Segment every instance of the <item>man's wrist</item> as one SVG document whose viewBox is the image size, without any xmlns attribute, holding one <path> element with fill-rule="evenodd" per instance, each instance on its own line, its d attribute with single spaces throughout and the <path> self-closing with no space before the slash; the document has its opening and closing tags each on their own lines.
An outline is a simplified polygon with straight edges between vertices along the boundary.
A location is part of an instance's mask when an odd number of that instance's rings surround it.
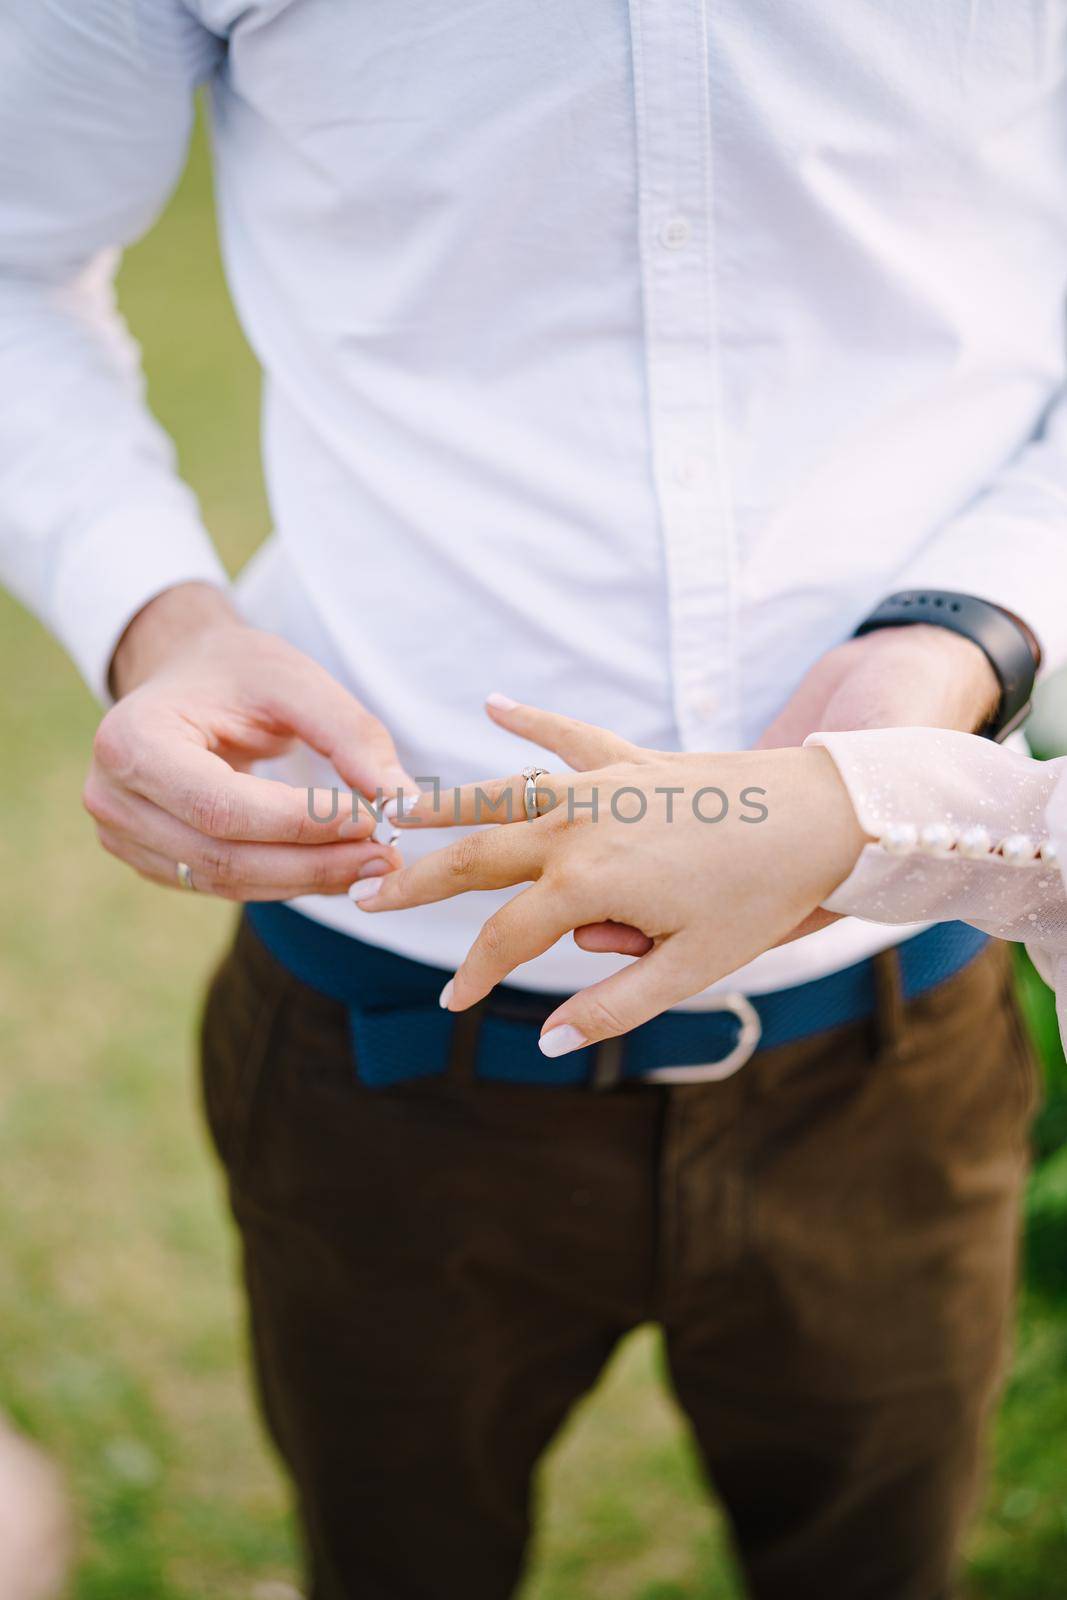
<svg viewBox="0 0 1067 1600">
<path fill-rule="evenodd" d="M 158 671 L 200 634 L 225 626 L 243 626 L 226 592 L 217 586 L 203 582 L 189 582 L 167 589 L 148 602 L 128 624 L 113 654 L 109 674 L 109 688 L 116 699 L 123 697 Z"/>
<path fill-rule="evenodd" d="M 856 638 L 913 625 L 933 625 L 935 629 L 967 639 L 984 654 L 997 681 L 998 696 L 983 722 L 956 724 L 994 739 L 1003 739 L 1024 720 L 1028 712 L 1035 678 L 1041 663 L 1041 649 L 1034 633 L 1018 616 L 995 602 L 962 592 L 922 588 L 899 591 L 886 597 L 856 629 Z"/>
<path fill-rule="evenodd" d="M 915 624 L 906 629 L 916 645 L 929 653 L 931 658 L 945 663 L 947 670 L 947 692 L 956 709 L 948 708 L 948 724 L 967 732 L 976 732 L 985 727 L 996 712 L 1001 700 L 1001 685 L 985 652 L 972 640 L 935 625 Z"/>
</svg>

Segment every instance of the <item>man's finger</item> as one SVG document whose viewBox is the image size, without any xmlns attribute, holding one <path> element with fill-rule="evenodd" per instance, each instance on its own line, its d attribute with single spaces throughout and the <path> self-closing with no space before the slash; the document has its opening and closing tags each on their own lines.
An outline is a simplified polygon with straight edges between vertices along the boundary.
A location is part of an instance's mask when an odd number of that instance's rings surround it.
<svg viewBox="0 0 1067 1600">
<path fill-rule="evenodd" d="M 103 848 L 142 874 L 170 887 L 178 887 L 177 866 L 179 860 L 189 867 L 196 891 L 238 901 L 290 899 L 309 894 L 339 895 L 347 891 L 359 874 L 369 868 L 385 873 L 397 864 L 397 856 L 372 843 L 311 846 L 231 843 L 212 841 L 196 835 L 170 849 L 162 849 L 100 823 L 96 833 Z"/>
<path fill-rule="evenodd" d="M 331 762 L 346 784 L 372 800 L 380 787 L 387 795 L 401 788 L 405 794 L 418 794 L 418 786 L 399 760 L 392 737 L 385 726 L 323 668 L 301 655 L 294 657 L 292 672 L 278 674 L 270 691 L 270 710 L 280 721 Z"/>
<path fill-rule="evenodd" d="M 350 895 L 367 912 L 397 910 L 447 899 L 474 890 L 488 890 L 508 887 L 540 878 L 550 840 L 536 825 L 521 829 L 491 830 L 466 836 L 448 846 L 369 885 L 353 884 Z"/>
<path fill-rule="evenodd" d="M 633 926 L 612 921 L 602 921 L 573 929 L 574 943 L 581 949 L 589 953 L 614 953 L 637 957 L 645 954 L 652 949 L 654 941 Z"/>
<path fill-rule="evenodd" d="M 317 845 L 337 838 L 344 832 L 367 833 L 374 820 L 362 807 L 353 826 L 351 801 L 345 793 L 292 786 L 279 781 L 237 772 L 224 760 L 191 739 L 172 735 L 155 739 L 142 747 L 126 784 L 129 788 L 208 838 Z"/>
<path fill-rule="evenodd" d="M 561 912 L 558 897 L 540 885 L 535 885 L 511 899 L 487 920 L 454 977 L 442 993 L 441 1004 L 456 1012 L 465 1009 L 486 995 L 520 965 L 544 953 L 569 931 L 567 919 Z"/>
<path fill-rule="evenodd" d="M 611 1037 L 624 1034 L 699 991 L 706 983 L 697 946 L 687 947 L 682 933 L 662 939 L 652 950 L 624 970 L 597 983 L 569 999 L 546 1020 L 539 1042 L 543 1054 L 555 1057 Z"/>
<path fill-rule="evenodd" d="M 190 849 L 222 841 L 222 836 L 203 834 L 159 805 L 128 788 L 123 788 L 95 772 L 87 782 L 83 793 L 84 805 L 96 821 L 128 835 L 139 842 L 164 854 L 185 858 Z M 336 842 L 343 821 L 345 843 L 369 839 L 375 834 L 375 817 L 368 807 L 360 807 L 354 820 L 348 794 L 338 790 L 336 818 L 328 822 L 334 803 L 333 791 L 312 791 L 310 808 L 316 818 L 315 831 L 301 850 Z M 384 853 L 391 853 L 381 840 L 376 840 Z M 308 808 L 308 791 L 303 789 L 304 805 Z"/>
<path fill-rule="evenodd" d="M 486 708 L 492 720 L 512 733 L 557 754 L 574 769 L 586 771 L 624 761 L 647 760 L 647 753 L 605 728 L 517 702 L 497 691 L 487 697 Z"/>
</svg>

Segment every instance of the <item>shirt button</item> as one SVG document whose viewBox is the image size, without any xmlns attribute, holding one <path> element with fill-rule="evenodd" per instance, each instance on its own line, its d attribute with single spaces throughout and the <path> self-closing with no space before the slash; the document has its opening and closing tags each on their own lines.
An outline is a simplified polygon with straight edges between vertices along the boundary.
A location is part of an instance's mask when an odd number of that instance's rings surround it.
<svg viewBox="0 0 1067 1600">
<path fill-rule="evenodd" d="M 677 483 L 683 487 L 690 488 L 700 484 L 705 478 L 705 463 L 700 456 L 694 455 L 681 459 L 675 467 L 674 474 Z"/>
<path fill-rule="evenodd" d="M 675 217 L 664 222 L 661 226 L 659 232 L 659 239 L 664 248 L 672 250 L 682 249 L 688 243 L 691 233 L 690 225 L 687 219 L 683 217 Z"/>
</svg>

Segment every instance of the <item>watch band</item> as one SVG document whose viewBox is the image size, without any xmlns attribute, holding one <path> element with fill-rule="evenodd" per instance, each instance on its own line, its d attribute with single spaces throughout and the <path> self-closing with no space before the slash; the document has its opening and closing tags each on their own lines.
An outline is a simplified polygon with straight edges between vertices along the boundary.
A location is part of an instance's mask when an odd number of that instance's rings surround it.
<svg viewBox="0 0 1067 1600">
<path fill-rule="evenodd" d="M 988 724 L 979 731 L 983 736 L 1000 742 L 1022 723 L 1029 711 L 1032 692 L 1041 657 L 1040 644 L 1013 614 L 986 600 L 956 592 L 930 589 L 901 591 L 888 596 L 855 631 L 855 637 L 884 628 L 920 623 L 942 627 L 968 638 L 986 654 L 1001 687 L 1001 700 Z"/>
</svg>

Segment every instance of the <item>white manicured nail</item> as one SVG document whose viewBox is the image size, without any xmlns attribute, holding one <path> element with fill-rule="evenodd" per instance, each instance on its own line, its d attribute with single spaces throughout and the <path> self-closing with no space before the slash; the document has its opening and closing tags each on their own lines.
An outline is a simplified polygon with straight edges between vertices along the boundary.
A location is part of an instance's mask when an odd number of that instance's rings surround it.
<svg viewBox="0 0 1067 1600">
<path fill-rule="evenodd" d="M 512 698 L 494 690 L 486 698 L 486 705 L 502 710 L 509 711 L 517 708 L 518 702 Z"/>
<path fill-rule="evenodd" d="M 454 987 L 454 982 L 451 978 L 444 986 L 441 991 L 439 998 L 439 1004 L 442 1009 L 449 1009 Z"/>
<path fill-rule="evenodd" d="M 539 1038 L 539 1048 L 546 1057 L 555 1058 L 583 1047 L 587 1044 L 585 1037 L 577 1028 L 569 1024 L 555 1026 Z"/>
<path fill-rule="evenodd" d="M 392 798 L 384 803 L 382 810 L 383 818 L 390 822 L 406 819 L 421 799 L 421 791 L 415 791 L 405 791 L 401 796 Z"/>
<path fill-rule="evenodd" d="M 365 901 L 379 893 L 384 879 L 380 875 L 367 878 L 359 879 L 348 888 L 348 896 L 354 902 L 359 903 Z"/>
<path fill-rule="evenodd" d="M 399 835 L 393 823 L 385 817 L 383 812 L 382 817 L 376 822 L 370 835 L 370 839 L 375 843 L 390 846 L 397 841 Z"/>
</svg>

